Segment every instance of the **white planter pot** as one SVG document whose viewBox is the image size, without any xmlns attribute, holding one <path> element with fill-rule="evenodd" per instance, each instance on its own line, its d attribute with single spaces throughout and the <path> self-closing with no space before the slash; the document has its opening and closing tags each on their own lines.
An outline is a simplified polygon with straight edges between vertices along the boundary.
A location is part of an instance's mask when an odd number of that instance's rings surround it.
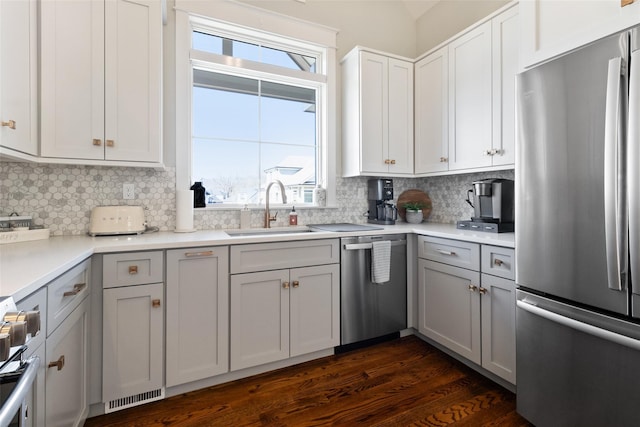
<svg viewBox="0 0 640 427">
<path fill-rule="evenodd" d="M 423 220 L 423 214 L 422 210 L 406 210 L 405 213 L 406 222 L 408 223 L 417 224 L 422 222 Z"/>
</svg>

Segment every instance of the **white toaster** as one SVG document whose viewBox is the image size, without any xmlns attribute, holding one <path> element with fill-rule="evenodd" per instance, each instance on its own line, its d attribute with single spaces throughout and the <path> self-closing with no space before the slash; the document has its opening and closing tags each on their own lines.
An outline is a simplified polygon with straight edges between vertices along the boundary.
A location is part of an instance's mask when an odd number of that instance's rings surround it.
<svg viewBox="0 0 640 427">
<path fill-rule="evenodd" d="M 91 213 L 89 229 L 90 236 L 105 235 L 140 234 L 146 230 L 146 222 L 144 216 L 144 209 L 140 206 L 99 206 L 93 208 Z"/>
</svg>

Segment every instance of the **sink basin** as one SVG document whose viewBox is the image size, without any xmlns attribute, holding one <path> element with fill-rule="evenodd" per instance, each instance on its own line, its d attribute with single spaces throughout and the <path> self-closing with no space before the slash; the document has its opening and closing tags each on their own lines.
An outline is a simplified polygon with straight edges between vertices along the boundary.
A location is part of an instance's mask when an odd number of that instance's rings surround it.
<svg viewBox="0 0 640 427">
<path fill-rule="evenodd" d="M 314 231 L 307 227 L 301 226 L 302 227 L 289 228 L 291 227 L 281 228 L 277 228 L 249 229 L 225 230 L 225 233 L 231 237 L 246 236 L 264 236 L 278 234 L 291 234 L 306 233 Z"/>
</svg>

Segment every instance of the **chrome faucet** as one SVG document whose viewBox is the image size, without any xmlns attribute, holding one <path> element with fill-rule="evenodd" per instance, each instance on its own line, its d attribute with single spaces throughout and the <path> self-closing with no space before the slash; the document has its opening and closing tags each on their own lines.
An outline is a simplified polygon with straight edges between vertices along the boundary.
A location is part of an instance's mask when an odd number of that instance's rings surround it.
<svg viewBox="0 0 640 427">
<path fill-rule="evenodd" d="M 283 183 L 279 180 L 275 180 L 270 182 L 266 188 L 266 205 L 264 223 L 264 228 L 270 228 L 271 221 L 275 221 L 277 216 L 277 212 L 273 217 L 270 216 L 269 205 L 269 194 L 271 187 L 276 182 L 280 187 L 282 195 L 282 200 L 283 204 L 287 204 L 286 192 Z"/>
</svg>

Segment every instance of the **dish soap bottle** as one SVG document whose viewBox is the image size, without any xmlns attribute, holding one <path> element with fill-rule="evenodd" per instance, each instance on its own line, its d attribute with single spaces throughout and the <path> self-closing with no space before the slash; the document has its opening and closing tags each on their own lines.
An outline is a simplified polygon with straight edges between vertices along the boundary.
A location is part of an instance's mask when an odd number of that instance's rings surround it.
<svg viewBox="0 0 640 427">
<path fill-rule="evenodd" d="M 319 183 L 313 191 L 313 196 L 314 204 L 319 207 L 324 207 L 326 204 L 326 191 Z"/>
<path fill-rule="evenodd" d="M 196 182 L 189 188 L 194 191 L 194 208 L 206 207 L 206 189 L 202 186 L 202 182 Z"/>
<path fill-rule="evenodd" d="M 297 213 L 295 210 L 295 205 L 294 207 L 293 205 L 292 210 L 289 215 L 289 225 L 292 226 L 296 226 L 298 223 Z"/>
</svg>

